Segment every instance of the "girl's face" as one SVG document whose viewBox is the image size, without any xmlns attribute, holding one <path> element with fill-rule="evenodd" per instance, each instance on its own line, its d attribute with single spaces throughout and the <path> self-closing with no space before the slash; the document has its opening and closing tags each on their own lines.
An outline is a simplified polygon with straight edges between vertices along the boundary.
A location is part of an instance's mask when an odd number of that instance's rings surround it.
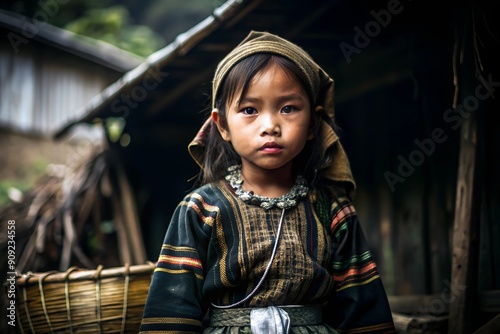
<svg viewBox="0 0 500 334">
<path fill-rule="evenodd" d="M 217 125 L 223 139 L 231 142 L 235 150 L 241 158 L 243 170 L 250 169 L 259 171 L 283 169 L 284 172 L 291 172 L 292 161 L 303 149 L 307 140 L 313 138 L 310 130 L 311 114 L 311 108 L 307 92 L 296 78 L 276 64 L 271 64 L 262 71 L 256 74 L 250 83 L 245 94 L 242 95 L 240 90 L 226 107 L 226 124 L 221 124 L 218 111 L 214 110 L 212 114 L 213 119 Z M 241 100 L 236 98 L 241 95 Z"/>
</svg>

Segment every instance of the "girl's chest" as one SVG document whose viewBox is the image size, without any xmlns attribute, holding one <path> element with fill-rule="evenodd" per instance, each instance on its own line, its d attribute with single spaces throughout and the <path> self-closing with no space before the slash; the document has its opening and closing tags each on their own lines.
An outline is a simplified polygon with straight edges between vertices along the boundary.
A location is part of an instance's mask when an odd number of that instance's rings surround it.
<svg viewBox="0 0 500 334">
<path fill-rule="evenodd" d="M 242 276 L 245 276 L 265 270 L 277 241 L 277 234 L 281 224 L 281 230 L 271 271 L 272 275 L 283 275 L 292 277 L 306 273 L 312 274 L 318 267 L 329 268 L 333 251 L 333 245 L 330 235 L 311 209 L 305 204 L 301 204 L 296 207 L 286 210 L 277 209 L 264 210 L 257 207 L 242 211 L 230 227 L 233 237 L 226 239 L 228 249 L 232 250 L 233 260 L 238 262 Z"/>
</svg>

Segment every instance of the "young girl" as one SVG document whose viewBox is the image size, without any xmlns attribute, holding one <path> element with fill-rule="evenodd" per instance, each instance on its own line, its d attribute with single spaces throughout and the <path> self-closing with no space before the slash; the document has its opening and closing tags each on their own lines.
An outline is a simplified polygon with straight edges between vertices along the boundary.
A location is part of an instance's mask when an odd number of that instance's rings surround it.
<svg viewBox="0 0 500 334">
<path fill-rule="evenodd" d="M 185 197 L 174 213 L 166 234 L 151 285 L 141 326 L 141 333 L 338 333 L 392 333 L 394 328 L 385 292 L 374 262 L 365 242 L 357 217 L 347 193 L 355 188 L 347 158 L 335 132 L 333 122 L 333 80 L 299 47 L 275 35 L 252 31 L 249 36 L 220 62 L 213 81 L 212 114 L 189 147 L 191 155 L 202 168 L 202 186 Z"/>
</svg>

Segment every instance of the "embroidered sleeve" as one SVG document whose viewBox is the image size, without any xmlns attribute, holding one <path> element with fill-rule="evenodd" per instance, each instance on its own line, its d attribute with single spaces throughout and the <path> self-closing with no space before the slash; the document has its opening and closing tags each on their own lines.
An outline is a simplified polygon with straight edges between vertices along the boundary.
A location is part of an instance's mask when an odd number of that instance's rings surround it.
<svg viewBox="0 0 500 334">
<path fill-rule="evenodd" d="M 332 269 L 335 286 L 335 292 L 329 300 L 327 310 L 328 314 L 327 319 L 331 319 L 330 325 L 334 327 L 341 333 L 395 333 L 393 322 L 385 291 L 374 261 L 363 234 L 355 209 L 346 195 L 341 192 L 334 194 L 331 207 L 331 223 L 329 227 L 334 239 L 335 247 L 334 260 Z"/>
<path fill-rule="evenodd" d="M 203 302 L 202 291 L 204 279 L 204 261 L 212 222 L 218 211 L 207 205 L 199 194 L 192 194 L 179 204 L 170 222 L 153 276 L 140 329 L 142 333 L 190 333 L 202 331 L 202 321 L 206 308 Z"/>
</svg>

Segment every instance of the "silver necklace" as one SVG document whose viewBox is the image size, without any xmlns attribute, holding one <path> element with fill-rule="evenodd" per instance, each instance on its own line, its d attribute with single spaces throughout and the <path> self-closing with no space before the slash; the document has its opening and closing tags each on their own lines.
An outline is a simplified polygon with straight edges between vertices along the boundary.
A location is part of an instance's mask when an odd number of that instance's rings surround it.
<svg viewBox="0 0 500 334">
<path fill-rule="evenodd" d="M 254 194 L 253 191 L 247 191 L 242 188 L 243 181 L 241 178 L 241 165 L 235 165 L 228 168 L 228 174 L 225 178 L 230 184 L 239 198 L 246 203 L 257 205 L 267 210 L 275 206 L 282 209 L 286 209 L 295 206 L 299 198 L 307 197 L 308 190 L 305 179 L 300 175 L 296 178 L 295 183 L 290 192 L 282 196 L 275 198 L 271 198 Z"/>
</svg>

